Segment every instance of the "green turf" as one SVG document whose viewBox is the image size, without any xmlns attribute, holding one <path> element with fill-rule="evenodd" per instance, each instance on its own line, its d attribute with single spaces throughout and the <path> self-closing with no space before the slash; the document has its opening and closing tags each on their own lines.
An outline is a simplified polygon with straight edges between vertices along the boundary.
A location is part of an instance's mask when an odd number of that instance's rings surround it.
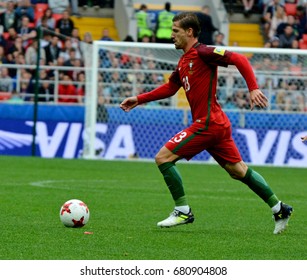
<svg viewBox="0 0 307 280">
<path fill-rule="evenodd" d="M 173 208 L 173 203 L 159 171 L 153 162 L 99 161 L 49 159 L 1 156 L 0 204 L 1 208 L 1 234 L 0 259 L 5 260 L 174 260 L 284 260 L 306 260 L 307 254 L 306 216 L 307 210 L 306 169 L 262 167 L 253 167 L 265 177 L 279 198 L 294 206 L 294 214 L 285 233 L 276 236 L 272 233 L 274 225 L 269 207 L 242 183 L 231 179 L 225 171 L 214 165 L 192 164 L 177 164 L 183 177 L 189 201 L 195 215 L 195 220 L 193 224 L 166 229 L 156 228 L 156 222 L 165 218 Z M 64 227 L 59 220 L 59 211 L 62 203 L 73 198 L 81 199 L 87 204 L 91 212 L 89 223 L 85 227 L 77 229 Z M 86 230 L 94 233 L 90 235 L 84 234 Z"/>
</svg>

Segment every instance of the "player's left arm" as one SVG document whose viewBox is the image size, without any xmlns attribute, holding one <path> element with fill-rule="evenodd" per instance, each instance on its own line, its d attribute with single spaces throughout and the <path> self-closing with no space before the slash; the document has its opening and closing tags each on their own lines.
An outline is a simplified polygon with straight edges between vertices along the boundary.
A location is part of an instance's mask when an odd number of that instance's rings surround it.
<svg viewBox="0 0 307 280">
<path fill-rule="evenodd" d="M 229 58 L 229 64 L 235 65 L 240 73 L 245 80 L 249 90 L 250 94 L 250 106 L 252 111 L 254 107 L 254 105 L 258 106 L 262 108 L 266 108 L 268 105 L 268 100 L 266 96 L 264 94 L 259 88 L 257 83 L 256 78 L 251 65 L 247 58 L 243 55 L 238 53 L 233 52 Z"/>
</svg>

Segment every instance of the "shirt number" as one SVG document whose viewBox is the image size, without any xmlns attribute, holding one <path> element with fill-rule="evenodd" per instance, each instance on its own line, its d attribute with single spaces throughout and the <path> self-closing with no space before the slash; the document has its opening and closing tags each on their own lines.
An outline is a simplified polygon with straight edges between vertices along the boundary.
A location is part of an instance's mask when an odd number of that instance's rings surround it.
<svg viewBox="0 0 307 280">
<path fill-rule="evenodd" d="M 188 92 L 190 90 L 190 86 L 188 78 L 188 76 L 184 76 L 186 77 L 183 77 L 183 83 L 185 91 L 186 92 Z"/>
<path fill-rule="evenodd" d="M 187 132 L 180 132 L 182 133 L 178 134 L 174 137 L 173 136 L 173 141 L 176 143 L 178 143 L 182 141 L 187 135 Z"/>
</svg>

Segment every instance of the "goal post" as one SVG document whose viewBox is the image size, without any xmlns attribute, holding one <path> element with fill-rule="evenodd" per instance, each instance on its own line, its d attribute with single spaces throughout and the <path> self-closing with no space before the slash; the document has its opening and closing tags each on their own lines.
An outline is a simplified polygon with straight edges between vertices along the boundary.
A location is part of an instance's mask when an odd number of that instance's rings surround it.
<svg viewBox="0 0 307 280">
<path fill-rule="evenodd" d="M 170 98 L 153 102 L 139 106 L 127 114 L 120 110 L 119 105 L 124 98 L 152 90 L 168 81 L 169 76 L 175 68 L 183 52 L 176 49 L 173 44 L 160 44 L 148 43 L 95 41 L 89 53 L 86 80 L 88 86 L 86 91 L 83 157 L 89 159 L 103 158 L 108 159 L 135 157 L 145 159 L 153 159 L 156 152 L 175 133 L 181 130 L 191 122 L 191 117 L 184 91 L 180 89 L 177 94 Z M 234 129 L 234 137 L 246 162 L 258 164 L 271 164 L 282 165 L 292 163 L 299 165 L 307 162 L 307 152 L 304 147 L 297 143 L 300 135 L 307 134 L 307 118 L 305 113 L 307 109 L 307 98 L 306 94 L 307 80 L 307 54 L 306 50 L 260 48 L 220 47 L 246 55 L 253 67 L 260 89 L 265 93 L 269 100 L 269 107 L 265 110 L 258 110 L 250 111 L 247 85 L 239 72 L 233 65 L 227 68 L 219 67 L 217 97 L 219 102 L 230 119 Z M 212 160 L 208 154 L 203 153 L 192 160 L 208 161 Z"/>
<path fill-rule="evenodd" d="M 83 135 L 83 158 L 88 159 L 94 159 L 95 153 L 95 138 L 96 134 L 97 104 L 97 97 L 98 77 L 97 79 L 98 71 L 98 45 L 96 40 L 91 47 L 87 49 L 85 58 L 86 80 L 85 106 L 84 132 Z"/>
<path fill-rule="evenodd" d="M 98 88 L 99 86 L 99 73 L 105 71 L 109 73 L 119 71 L 117 68 L 105 68 L 98 64 L 102 60 L 107 59 L 108 53 L 115 53 L 125 56 L 131 57 L 135 59 L 150 60 L 155 60 L 161 63 L 169 64 L 175 66 L 180 55 L 180 53 L 174 52 L 174 48 L 172 45 L 160 44 L 155 44 L 123 42 L 95 41 L 86 59 L 89 69 L 86 78 L 87 88 L 85 106 L 85 121 L 83 149 L 83 157 L 87 159 L 93 159 L 97 158 L 95 146 L 96 136 L 97 104 L 99 92 Z M 100 84 L 102 87 L 112 84 L 112 79 L 106 80 L 101 80 Z M 134 65 L 129 65 L 130 69 L 126 69 L 127 73 L 135 73 L 138 71 L 142 71 L 142 69 L 132 69 Z M 119 106 L 112 101 L 111 104 L 106 104 L 106 106 Z M 160 49 L 163 55 L 155 57 L 154 53 L 158 54 Z M 163 75 L 167 76 L 170 71 L 162 71 Z M 136 85 L 134 85 L 133 95 L 136 95 Z M 98 55 L 102 51 L 107 54 L 100 56 Z M 153 71 L 161 72 L 158 69 L 151 69 Z M 151 56 L 149 56 L 148 50 L 151 50 Z"/>
</svg>

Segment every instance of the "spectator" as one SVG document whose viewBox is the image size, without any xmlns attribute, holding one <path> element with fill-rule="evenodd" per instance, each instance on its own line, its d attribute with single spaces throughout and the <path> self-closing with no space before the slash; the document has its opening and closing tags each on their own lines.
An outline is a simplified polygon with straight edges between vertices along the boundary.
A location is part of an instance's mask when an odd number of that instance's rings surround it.
<svg viewBox="0 0 307 280">
<path fill-rule="evenodd" d="M 25 69 L 21 72 L 20 87 L 20 93 L 24 101 L 34 101 L 34 85 L 32 79 L 33 77 L 30 71 L 29 71 Z"/>
<path fill-rule="evenodd" d="M 25 50 L 22 43 L 23 43 L 22 38 L 21 36 L 17 36 L 14 41 L 13 45 L 9 48 L 8 53 L 8 54 L 12 54 L 16 52 L 24 54 Z"/>
<path fill-rule="evenodd" d="M 79 29 L 77 27 L 74 27 L 73 31 L 72 29 L 72 35 L 71 35 L 73 42 L 78 42 L 78 44 L 81 40 L 80 33 L 79 34 Z"/>
<path fill-rule="evenodd" d="M 27 65 L 35 65 L 37 64 L 38 54 L 38 42 L 35 40 L 31 42 L 30 46 L 26 49 L 25 54 L 25 60 Z M 40 58 L 46 61 L 46 56 L 44 48 L 41 48 L 40 51 Z"/>
<path fill-rule="evenodd" d="M 295 35 L 299 38 L 301 37 L 299 31 L 299 25 L 298 25 L 296 20 L 294 16 L 292 15 L 288 15 L 287 17 L 287 21 L 281 23 L 277 26 L 276 35 L 279 36 L 283 33 L 284 33 L 284 29 L 288 24 L 292 26 L 294 30 Z"/>
<path fill-rule="evenodd" d="M 284 33 L 279 36 L 280 42 L 280 47 L 283 48 L 292 48 L 297 49 L 298 47 L 298 42 L 297 37 L 295 34 L 294 30 L 292 26 L 288 24 L 288 26 L 287 24 L 284 30 Z"/>
<path fill-rule="evenodd" d="M 56 21 L 54 17 L 53 18 L 53 13 L 51 8 L 47 8 L 44 13 L 42 17 L 38 18 L 36 24 L 37 27 L 42 26 L 42 20 L 46 20 L 47 22 L 47 27 L 52 30 L 54 31 L 56 26 Z M 45 27 L 44 25 L 43 27 Z"/>
<path fill-rule="evenodd" d="M 48 4 L 54 14 L 63 14 L 63 12 L 68 10 L 70 8 L 69 4 L 69 0 L 48 0 Z"/>
<path fill-rule="evenodd" d="M 244 9 L 244 16 L 247 17 L 252 13 L 252 11 L 254 4 L 254 0 L 242 0 L 243 5 Z"/>
<path fill-rule="evenodd" d="M 76 52 L 75 48 L 70 48 L 69 51 L 69 58 L 65 60 L 64 59 L 64 63 L 63 66 L 72 68 L 73 67 L 75 66 L 76 56 Z M 70 76 L 73 81 L 73 70 L 69 70 L 65 72 L 67 73 L 66 74 Z"/>
<path fill-rule="evenodd" d="M 58 101 L 60 103 L 78 103 L 78 98 L 76 92 L 76 87 L 73 85 L 72 80 L 69 75 L 65 74 L 64 74 L 60 83 L 58 87 L 58 92 L 59 96 Z"/>
<path fill-rule="evenodd" d="M 269 41 L 265 43 L 264 47 L 267 48 L 279 48 L 280 46 L 280 42 L 279 37 L 275 36 L 273 36 Z"/>
<path fill-rule="evenodd" d="M 44 69 L 40 71 L 40 84 L 38 92 L 39 93 L 38 100 L 40 102 L 53 102 L 54 100 L 54 87 L 52 83 L 49 79 L 50 79 L 46 71 Z"/>
<path fill-rule="evenodd" d="M 0 65 L 3 64 L 7 64 L 7 62 L 5 50 L 4 46 L 1 46 L 0 44 Z"/>
<path fill-rule="evenodd" d="M 40 25 L 42 32 L 41 38 L 40 43 L 41 41 L 41 46 L 44 47 L 48 45 L 51 40 L 52 37 L 55 32 L 54 33 L 54 29 L 50 29 L 50 27 L 48 25 L 48 18 L 45 16 L 43 16 L 41 20 L 41 25 Z"/>
<path fill-rule="evenodd" d="M 78 2 L 80 1 L 76 0 L 70 0 L 70 4 L 71 10 L 73 16 L 81 17 L 81 13 L 80 15 L 78 8 L 79 4 Z"/>
<path fill-rule="evenodd" d="M 83 36 L 83 42 L 84 42 L 88 44 L 92 44 L 93 42 L 93 37 L 91 32 L 85 32 Z"/>
<path fill-rule="evenodd" d="M 203 6 L 201 12 L 196 13 L 197 16 L 200 24 L 201 30 L 198 40 L 199 42 L 208 45 L 213 45 L 213 33 L 218 30 L 213 24 L 211 15 L 210 14 L 210 9 L 208 5 L 204 5 L 206 6 Z"/>
<path fill-rule="evenodd" d="M 33 39 L 37 36 L 37 33 L 35 29 L 30 27 L 30 21 L 28 17 L 27 16 L 23 16 L 21 22 L 21 27 L 18 29 L 17 30 L 18 35 L 20 35 L 22 39 L 22 43 L 24 48 L 27 48 L 30 44 Z"/>
<path fill-rule="evenodd" d="M 250 107 L 247 95 L 245 91 L 241 89 L 238 89 L 235 93 L 235 97 L 234 99 L 236 107 L 240 109 L 249 109 Z"/>
<path fill-rule="evenodd" d="M 156 30 L 155 38 L 157 43 L 172 43 L 173 41 L 171 37 L 173 21 L 172 20 L 175 15 L 171 10 L 171 3 L 166 1 L 165 5 L 164 10 L 158 13 L 158 16 Z"/>
<path fill-rule="evenodd" d="M 68 37 L 70 37 L 74 28 L 74 23 L 70 17 L 70 14 L 68 10 L 64 10 L 62 14 L 63 16 L 62 18 L 57 21 L 55 30 L 56 32 Z"/>
<path fill-rule="evenodd" d="M 0 76 L 0 92 L 7 92 L 11 93 L 13 92 L 13 88 L 14 82 L 12 78 L 10 77 L 8 68 L 4 67 L 1 67 Z"/>
<path fill-rule="evenodd" d="M 215 39 L 213 44 L 216 46 L 225 46 L 224 41 L 224 39 L 225 35 L 221 32 L 217 32 L 216 36 L 215 34 Z"/>
<path fill-rule="evenodd" d="M 4 46 L 5 50 L 5 53 L 8 53 L 12 46 L 14 45 L 15 41 L 15 40 L 18 36 L 17 32 L 16 32 L 15 28 L 11 27 L 12 28 L 9 28 L 7 37 L 6 38 Z"/>
<path fill-rule="evenodd" d="M 90 44 L 91 45 L 93 44 L 93 40 L 92 33 L 90 32 L 85 32 L 83 36 L 83 40 L 80 43 L 80 47 L 81 57 L 82 57 L 86 56 L 91 50 Z"/>
<path fill-rule="evenodd" d="M 24 16 L 28 17 L 30 23 L 34 23 L 35 14 L 34 9 L 31 4 L 30 0 L 20 0 L 18 3 L 18 5 L 15 11 L 17 18 L 17 28 L 21 27 L 22 23 L 22 18 L 23 20 Z"/>
<path fill-rule="evenodd" d="M 77 54 L 77 58 L 81 58 L 81 49 L 80 44 L 81 40 L 79 32 L 79 29 L 75 27 L 72 31 L 71 39 L 72 45 L 76 50 Z"/>
<path fill-rule="evenodd" d="M 106 108 L 105 103 L 105 99 L 102 93 L 98 95 L 97 110 L 97 122 L 100 123 L 107 123 L 108 121 L 109 116 L 108 111 Z"/>
<path fill-rule="evenodd" d="M 0 3 L 0 13 L 4 11 L 5 11 L 5 10 L 7 6 L 6 6 L 8 2 L 12 2 L 16 8 L 17 4 L 17 2 L 20 0 L 2 0 Z"/>
<path fill-rule="evenodd" d="M 0 16 L 0 27 L 2 24 L 3 28 L 3 32 L 8 32 L 9 28 L 16 28 L 17 24 L 17 15 L 16 17 L 14 2 L 10 1 L 6 3 L 6 8 L 5 12 L 1 13 Z"/>
<path fill-rule="evenodd" d="M 264 36 L 265 34 L 266 38 L 269 38 L 269 32 L 271 24 L 272 19 L 274 15 L 276 12 L 278 6 L 280 6 L 285 7 L 279 2 L 282 0 L 272 0 L 265 8 L 263 12 L 262 18 L 262 22 L 264 31 Z"/>
<path fill-rule="evenodd" d="M 288 20 L 285 10 L 286 9 L 282 6 L 277 6 L 276 11 L 272 17 L 270 26 L 268 35 L 270 39 L 277 35 L 277 29 L 280 24 L 285 23 L 283 24 L 287 23 L 287 18 Z"/>
<path fill-rule="evenodd" d="M 306 11 L 307 5 L 306 7 L 298 5 L 296 11 L 296 18 L 298 23 L 299 29 L 299 33 L 301 38 L 303 34 L 307 34 L 307 18 Z"/>
<path fill-rule="evenodd" d="M 152 41 L 153 33 L 151 26 L 151 21 L 149 15 L 147 11 L 147 7 L 144 3 L 140 6 L 140 10 L 135 14 L 137 21 L 137 34 L 138 40 L 140 43 L 145 36 L 150 38 L 150 41 Z"/>
<path fill-rule="evenodd" d="M 108 5 L 105 3 L 109 1 L 93 0 L 79 0 L 79 5 L 84 7 L 82 8 L 86 9 L 89 6 L 93 7 L 92 6 L 96 9 L 102 8 Z M 113 6 L 112 4 L 110 8 L 113 8 Z M 113 2 L 112 0 L 111 2 Z"/>
<path fill-rule="evenodd" d="M 108 28 L 104 28 L 102 32 L 102 37 L 99 39 L 102 41 L 113 41 L 113 40 L 110 36 L 109 30 Z"/>
<path fill-rule="evenodd" d="M 79 50 L 74 47 L 73 48 L 73 43 L 71 39 L 72 38 L 66 38 L 64 45 L 60 52 L 59 57 L 63 57 L 64 61 L 69 60 L 71 57 L 71 50 L 74 49 L 74 55 L 75 59 L 81 59 L 81 55 Z"/>
<path fill-rule="evenodd" d="M 59 37 L 55 35 L 54 35 L 51 40 L 49 44 L 45 47 L 46 59 L 46 64 L 51 66 L 55 65 L 60 53 L 59 41 Z"/>
<path fill-rule="evenodd" d="M 85 91 L 86 91 L 85 84 L 86 82 L 85 73 L 82 71 L 77 74 L 77 82 L 78 82 L 76 87 L 78 99 L 78 103 L 82 104 L 84 103 Z"/>
<path fill-rule="evenodd" d="M 134 42 L 134 40 L 132 36 L 130 35 L 126 35 L 126 37 L 122 40 L 125 42 Z"/>
</svg>

